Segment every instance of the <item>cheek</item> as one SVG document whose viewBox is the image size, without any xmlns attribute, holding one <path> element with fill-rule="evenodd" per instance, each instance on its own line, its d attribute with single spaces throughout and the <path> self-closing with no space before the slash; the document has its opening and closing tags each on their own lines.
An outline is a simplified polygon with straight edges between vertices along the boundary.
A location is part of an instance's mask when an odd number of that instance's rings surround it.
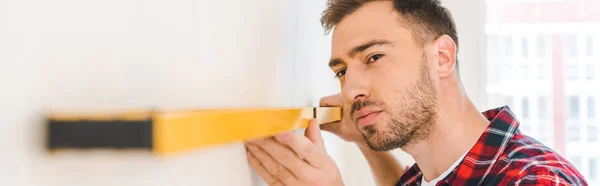
<svg viewBox="0 0 600 186">
<path fill-rule="evenodd" d="M 391 102 L 396 101 L 399 95 L 406 90 L 409 83 L 409 78 L 402 74 L 403 72 L 399 70 L 395 70 L 394 68 L 382 68 L 379 72 L 375 73 L 375 77 L 372 79 L 372 83 L 373 93 L 377 98 L 385 102 L 393 101 Z"/>
</svg>

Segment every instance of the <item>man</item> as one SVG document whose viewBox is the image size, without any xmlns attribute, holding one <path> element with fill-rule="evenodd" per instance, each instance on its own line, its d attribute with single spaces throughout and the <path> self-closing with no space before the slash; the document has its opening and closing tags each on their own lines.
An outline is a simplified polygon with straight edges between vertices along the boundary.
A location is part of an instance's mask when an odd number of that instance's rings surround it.
<svg viewBox="0 0 600 186">
<path fill-rule="evenodd" d="M 467 96 L 460 80 L 457 60 L 458 40 L 453 20 L 447 9 L 441 6 L 439 0 L 396 0 L 392 1 L 358 0 L 334 0 L 329 3 L 321 20 L 326 31 L 334 28 L 332 42 L 332 57 L 329 65 L 340 81 L 343 93 L 321 99 L 321 106 L 343 106 L 344 114 L 341 122 L 322 125 L 321 129 L 334 133 L 345 140 L 355 142 L 366 158 L 379 185 L 588 185 L 580 173 L 566 160 L 557 153 L 518 131 L 519 123 L 508 107 L 501 107 L 480 113 Z M 266 182 L 273 185 L 343 185 L 338 169 L 324 149 L 319 127 L 312 120 L 304 136 L 293 133 L 287 133 L 246 143 L 249 163 Z M 405 171 L 387 150 L 400 148 L 410 154 L 417 163 Z"/>
</svg>

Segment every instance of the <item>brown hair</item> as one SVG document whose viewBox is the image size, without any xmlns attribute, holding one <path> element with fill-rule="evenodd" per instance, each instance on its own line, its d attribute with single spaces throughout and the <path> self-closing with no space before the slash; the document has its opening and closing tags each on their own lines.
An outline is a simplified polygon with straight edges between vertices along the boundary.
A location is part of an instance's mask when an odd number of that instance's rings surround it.
<svg viewBox="0 0 600 186">
<path fill-rule="evenodd" d="M 453 39 L 457 46 L 457 52 L 458 50 L 458 38 L 454 21 L 448 9 L 442 6 L 439 0 L 392 0 L 394 8 L 400 15 L 399 21 L 407 25 L 407 29 L 411 31 L 417 43 L 423 46 L 427 43 L 431 42 L 443 35 L 447 35 Z M 332 30 L 334 26 L 341 22 L 343 18 L 352 13 L 367 3 L 382 0 L 329 0 L 327 4 L 327 8 L 323 11 L 321 19 L 322 26 L 325 28 L 326 33 L 328 33 Z"/>
</svg>

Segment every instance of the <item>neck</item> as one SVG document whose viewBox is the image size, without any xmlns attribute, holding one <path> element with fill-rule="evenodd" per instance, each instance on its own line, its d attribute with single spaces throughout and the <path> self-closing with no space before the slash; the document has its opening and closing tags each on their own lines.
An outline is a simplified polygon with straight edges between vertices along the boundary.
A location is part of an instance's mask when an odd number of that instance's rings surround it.
<svg viewBox="0 0 600 186">
<path fill-rule="evenodd" d="M 439 90 L 450 89 L 455 91 L 450 91 L 440 92 L 439 110 L 438 111 L 439 116 L 436 123 L 436 127 L 429 138 L 409 145 L 402 149 L 412 155 L 423 174 L 425 179 L 429 181 L 438 177 L 449 168 L 464 154 L 470 150 L 488 126 L 489 122 L 481 113 L 467 96 L 464 90 L 460 84 L 456 83 L 453 89 L 451 85 L 442 86 Z"/>
</svg>

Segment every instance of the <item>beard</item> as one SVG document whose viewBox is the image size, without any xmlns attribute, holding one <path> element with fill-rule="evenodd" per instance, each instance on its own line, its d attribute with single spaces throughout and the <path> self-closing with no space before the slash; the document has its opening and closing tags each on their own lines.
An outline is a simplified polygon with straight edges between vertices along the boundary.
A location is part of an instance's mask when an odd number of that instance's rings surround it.
<svg viewBox="0 0 600 186">
<path fill-rule="evenodd" d="M 420 67 L 419 79 L 413 84 L 402 91 L 397 91 L 396 94 L 399 99 L 396 103 L 393 108 L 381 101 L 371 101 L 367 100 L 353 103 L 351 110 L 352 113 L 366 106 L 376 106 L 388 110 L 391 117 L 384 129 L 377 129 L 374 124 L 365 126 L 360 130 L 359 125 L 355 123 L 367 144 L 372 149 L 376 151 L 386 151 L 403 147 L 428 138 L 434 129 L 437 117 L 436 102 L 437 98 L 432 79 L 429 74 L 429 69 L 426 61 L 426 56 L 423 55 Z"/>
</svg>

